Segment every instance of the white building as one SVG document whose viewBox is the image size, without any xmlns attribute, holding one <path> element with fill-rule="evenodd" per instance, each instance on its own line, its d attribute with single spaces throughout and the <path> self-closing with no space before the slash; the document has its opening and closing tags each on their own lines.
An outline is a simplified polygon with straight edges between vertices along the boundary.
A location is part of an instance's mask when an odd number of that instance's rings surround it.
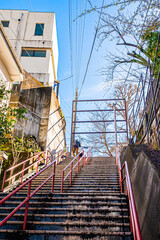
<svg viewBox="0 0 160 240">
<path fill-rule="evenodd" d="M 11 90 L 13 83 L 18 81 L 19 82 L 23 80 L 23 70 L 18 60 L 10 43 L 7 37 L 3 27 L 1 23 L 0 24 L 0 81 L 1 81 L 6 85 L 6 89 Z"/>
<path fill-rule="evenodd" d="M 58 52 L 57 37 L 56 28 L 55 13 L 37 12 L 30 12 L 26 10 L 0 10 L 0 20 L 2 24 L 8 38 L 17 56 L 17 57 L 23 68 L 25 70 L 29 73 L 36 79 L 42 83 L 46 86 L 54 86 L 58 88 L 57 74 L 58 56 Z M 55 88 L 56 95 L 58 94 L 58 90 Z"/>
</svg>

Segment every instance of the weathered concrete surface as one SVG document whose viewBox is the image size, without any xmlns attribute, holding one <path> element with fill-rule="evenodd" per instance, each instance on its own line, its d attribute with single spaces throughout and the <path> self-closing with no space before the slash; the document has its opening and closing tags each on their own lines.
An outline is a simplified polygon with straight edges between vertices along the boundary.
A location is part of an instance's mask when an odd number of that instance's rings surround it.
<svg viewBox="0 0 160 240">
<path fill-rule="evenodd" d="M 143 240 L 158 240 L 160 231 L 160 175 L 158 170 L 148 157 L 144 152 L 145 151 L 140 151 L 139 147 L 135 152 L 135 148 L 130 145 L 126 147 L 123 151 L 121 155 L 121 163 L 127 161 L 128 163 L 130 175 L 135 201 L 136 206 Z"/>
<path fill-rule="evenodd" d="M 65 121 L 63 116 L 57 99 L 52 87 L 43 87 L 39 88 L 36 88 L 20 90 L 15 88 L 12 94 L 12 104 L 15 108 L 15 106 L 24 107 L 28 109 L 28 110 L 26 115 L 27 119 L 24 123 L 24 120 L 18 120 L 15 126 L 14 130 L 14 134 L 19 137 L 21 137 L 24 130 L 25 136 L 34 136 L 42 149 L 43 151 L 47 146 L 51 150 L 55 149 L 59 150 L 65 147 Z"/>
</svg>

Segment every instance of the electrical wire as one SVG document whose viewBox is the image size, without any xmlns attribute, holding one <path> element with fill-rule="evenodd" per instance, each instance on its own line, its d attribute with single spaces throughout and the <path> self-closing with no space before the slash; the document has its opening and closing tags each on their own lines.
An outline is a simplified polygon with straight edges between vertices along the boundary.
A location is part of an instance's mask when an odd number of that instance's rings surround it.
<svg viewBox="0 0 160 240">
<path fill-rule="evenodd" d="M 94 37 L 90 53 L 86 68 L 84 76 L 81 87 L 79 92 L 79 96 L 78 96 L 79 98 L 82 90 L 82 88 L 86 79 L 87 74 L 88 70 L 88 69 L 90 62 L 94 47 L 96 38 L 97 37 L 98 29 L 100 23 L 102 12 L 103 7 L 104 3 L 104 0 L 102 2 L 101 10 L 98 21 Z"/>
</svg>

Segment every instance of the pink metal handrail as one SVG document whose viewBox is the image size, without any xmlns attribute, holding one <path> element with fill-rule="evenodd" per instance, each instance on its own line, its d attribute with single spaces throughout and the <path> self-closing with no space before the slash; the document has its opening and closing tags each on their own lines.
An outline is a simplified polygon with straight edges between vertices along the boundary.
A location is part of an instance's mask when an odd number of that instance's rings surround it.
<svg viewBox="0 0 160 240">
<path fill-rule="evenodd" d="M 57 165 L 60 161 L 60 156 L 64 156 L 65 153 L 65 149 L 67 154 L 68 150 L 68 147 L 63 148 L 62 150 L 60 150 L 54 154 L 57 155 L 58 153 L 58 156 Z M 61 151 L 62 154 L 60 154 Z"/>
<path fill-rule="evenodd" d="M 88 166 L 89 160 L 91 157 L 91 152 L 90 148 L 86 154 L 84 154 L 84 150 L 83 150 L 72 160 L 71 161 L 63 170 L 62 173 L 61 191 L 62 194 L 63 192 L 63 188 L 64 182 L 70 174 L 70 187 L 72 184 L 72 173 L 75 167 L 77 166 L 77 173 L 79 173 L 79 164 L 81 160 L 82 162 L 82 166 L 85 166 L 86 165 L 86 161 Z M 66 176 L 64 178 L 64 174 L 65 170 L 70 166 L 71 167 L 70 170 Z M 77 159 L 78 160 L 77 162 L 73 167 L 73 162 Z M 82 157 L 80 157 L 80 154 L 82 154 Z"/>
<path fill-rule="evenodd" d="M 118 171 L 120 176 L 120 180 L 119 178 L 121 189 L 121 193 L 123 193 L 123 183 L 125 180 L 126 184 L 126 191 L 128 196 L 129 202 L 130 217 L 131 227 L 131 231 L 133 232 L 134 240 L 142 240 L 138 218 L 135 204 L 133 192 L 130 179 L 128 168 L 128 165 L 126 161 L 125 161 L 123 165 L 121 166 L 119 155 L 117 149 L 116 150 L 116 158 L 118 167 Z M 125 175 L 123 178 L 123 169 L 125 169 Z"/>
<path fill-rule="evenodd" d="M 30 179 L 28 180 L 12 192 L 0 201 L 0 205 L 4 203 L 25 186 L 28 184 L 29 184 L 28 187 L 27 197 L 4 219 L 0 222 L 0 227 L 9 219 L 25 204 L 26 204 L 24 217 L 23 230 L 27 229 L 26 228 L 27 217 L 29 204 L 29 201 L 33 196 L 47 181 L 53 177 L 52 184 L 52 188 L 51 192 L 53 193 L 54 189 L 55 173 L 56 165 L 56 160 L 55 160 L 50 163 L 50 164 L 40 171 L 34 176 Z M 54 164 L 53 173 L 40 185 L 31 193 L 31 184 L 33 179 L 34 179 L 43 172 L 47 169 Z M 53 159 L 53 154 L 52 157 Z"/>
<path fill-rule="evenodd" d="M 11 180 L 12 179 L 13 179 L 17 176 L 21 174 L 21 180 L 20 184 L 22 184 L 23 180 L 23 178 L 24 172 L 36 164 L 37 164 L 36 167 L 36 174 L 38 171 L 39 162 L 43 161 L 44 160 L 45 160 L 45 164 L 47 167 L 48 162 L 48 158 L 51 162 L 52 160 L 53 159 L 49 157 L 49 153 L 52 157 L 53 156 L 50 151 L 51 150 L 46 150 L 28 159 L 23 161 L 24 162 L 19 163 L 16 165 L 6 170 L 5 171 L 3 179 L 2 190 L 1 188 L 2 193 L 4 191 L 5 183 Z M 22 170 L 17 173 L 9 178 L 7 179 L 6 180 L 7 172 L 8 172 L 20 166 L 21 165 L 23 165 Z M 26 163 L 30 161 L 36 158 L 36 161 L 28 166 L 28 167 L 25 168 Z M 64 153 L 65 149 L 68 149 L 66 148 L 63 149 L 58 152 L 58 158 L 57 165 L 59 162 L 59 157 L 63 154 L 59 154 L 60 152 Z M 42 154 L 46 154 L 47 155 L 46 159 L 43 158 Z M 40 157 L 41 155 L 42 159 L 40 159 Z M 56 154 L 57 153 L 53 154 L 56 155 Z"/>
</svg>

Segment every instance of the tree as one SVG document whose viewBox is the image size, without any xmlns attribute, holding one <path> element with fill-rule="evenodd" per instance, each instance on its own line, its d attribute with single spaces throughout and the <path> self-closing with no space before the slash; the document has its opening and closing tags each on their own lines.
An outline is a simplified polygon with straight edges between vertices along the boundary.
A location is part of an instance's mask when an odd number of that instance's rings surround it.
<svg viewBox="0 0 160 240">
<path fill-rule="evenodd" d="M 95 150 L 101 154 L 104 154 L 110 157 L 112 157 L 114 152 L 114 149 L 112 145 L 110 145 L 113 141 L 114 143 L 114 135 L 110 135 L 104 132 L 110 131 L 108 129 L 110 128 L 111 124 L 110 122 L 105 122 L 108 121 L 110 117 L 108 112 L 99 111 L 91 115 L 90 120 L 93 121 L 92 126 L 88 128 L 90 132 L 101 132 L 99 133 L 93 134 L 89 134 L 89 135 L 86 140 L 87 142 L 93 146 L 93 150 Z M 101 111 L 101 107 L 96 104 L 96 108 Z M 100 122 L 95 122 L 97 121 L 102 121 Z M 107 108 L 107 105 L 106 106 Z"/>
<path fill-rule="evenodd" d="M 107 39 L 115 42 L 116 46 L 114 50 L 110 51 L 106 51 L 105 57 L 107 62 L 107 66 L 101 69 L 101 74 L 106 76 L 106 81 L 117 81 L 115 80 L 124 81 L 127 79 L 136 81 L 139 80 L 140 75 L 148 66 L 149 61 L 150 63 L 150 75 L 157 74 L 159 66 L 159 62 L 156 62 L 155 72 L 152 73 L 154 62 L 155 52 L 155 43 L 157 44 L 158 37 L 157 36 L 159 29 L 160 22 L 159 18 L 160 10 L 160 4 L 159 0 L 143 0 L 145 1 L 137 0 L 110 0 L 109 3 L 102 6 L 97 5 L 93 6 L 92 1 L 88 0 L 90 6 L 89 9 L 84 11 L 79 17 L 81 17 L 87 14 L 95 11 L 100 14 L 102 8 L 101 23 L 98 30 L 98 36 L 100 45 Z"/>
<path fill-rule="evenodd" d="M 12 133 L 13 128 L 16 122 L 16 119 L 25 118 L 25 115 L 24 115 L 27 110 L 26 109 L 18 108 L 14 108 L 14 109 L 9 106 L 8 107 L 8 102 L 11 91 L 7 90 L 5 85 L 1 80 L 0 82 L 0 148 L 2 151 L 4 147 L 5 149 L 5 144 L 9 141 Z"/>
<path fill-rule="evenodd" d="M 102 104 L 101 106 L 96 104 L 96 109 L 99 110 L 99 111 L 91 115 L 90 120 L 93 121 L 91 127 L 88 127 L 90 132 L 101 132 L 98 134 L 89 134 L 89 135 L 86 141 L 91 144 L 92 144 L 94 149 L 100 153 L 111 157 L 114 153 L 115 149 L 115 137 L 114 133 L 112 134 L 104 133 L 107 132 L 114 131 L 114 122 L 109 122 L 114 119 L 113 113 L 113 111 L 111 116 L 111 112 L 100 111 L 102 108 Z M 125 112 L 125 110 L 120 111 L 116 111 L 117 119 L 126 120 L 126 114 L 127 112 L 128 117 L 130 113 L 130 112 L 136 100 L 135 97 L 137 91 L 137 87 L 136 85 L 128 84 L 119 84 L 114 86 L 113 97 L 114 98 L 118 99 L 112 103 L 107 103 L 107 101 L 103 107 L 103 109 L 114 109 L 114 105 L 117 110 L 120 109 L 125 109 L 125 104 L 126 104 L 126 113 Z M 118 140 L 119 148 L 122 148 L 126 143 L 126 136 L 123 132 L 122 134 L 118 134 Z M 127 123 L 123 122 L 121 123 L 117 123 L 117 130 L 120 131 L 125 131 L 126 129 L 126 124 Z M 129 116 L 127 122 L 128 124 L 128 128 L 130 128 L 132 123 L 132 118 L 131 120 Z M 96 122 L 97 120 L 101 122 Z M 125 102 L 126 99 L 126 103 Z"/>
</svg>

